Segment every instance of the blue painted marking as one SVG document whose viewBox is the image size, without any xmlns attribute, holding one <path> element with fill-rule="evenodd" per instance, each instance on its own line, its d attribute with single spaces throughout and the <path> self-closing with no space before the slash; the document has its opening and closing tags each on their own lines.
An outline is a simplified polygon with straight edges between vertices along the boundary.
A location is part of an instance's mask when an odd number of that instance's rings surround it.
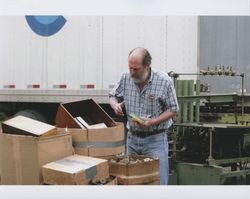
<svg viewBox="0 0 250 199">
<path fill-rule="evenodd" d="M 41 16 L 37 15 L 33 17 L 39 22 L 46 25 L 53 23 L 58 17 L 59 16 Z"/>
<path fill-rule="evenodd" d="M 41 36 L 49 36 L 53 35 L 59 31 L 64 25 L 66 23 L 66 19 L 62 16 L 25 16 L 27 22 L 32 30 L 37 34 Z"/>
</svg>

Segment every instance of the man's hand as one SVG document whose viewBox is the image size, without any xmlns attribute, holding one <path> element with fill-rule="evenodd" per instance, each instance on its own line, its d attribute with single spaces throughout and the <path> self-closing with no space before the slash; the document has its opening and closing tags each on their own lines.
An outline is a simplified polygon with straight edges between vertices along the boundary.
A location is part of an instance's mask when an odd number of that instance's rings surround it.
<svg viewBox="0 0 250 199">
<path fill-rule="evenodd" d="M 113 97 L 111 97 L 110 100 L 110 104 L 116 115 L 120 116 L 124 116 L 123 110 L 122 110 L 125 105 L 125 102 L 124 101 L 120 103 L 118 103 L 117 99 Z"/>
<path fill-rule="evenodd" d="M 112 107 L 115 113 L 120 116 L 124 116 L 123 110 L 122 110 L 124 106 L 124 100 L 123 102 L 114 104 L 113 107 Z"/>
<path fill-rule="evenodd" d="M 172 112 L 166 111 L 162 113 L 159 117 L 153 118 L 141 118 L 146 122 L 142 123 L 142 124 L 135 121 L 134 121 L 139 127 L 144 128 L 148 128 L 152 126 L 160 124 L 160 123 L 168 120 L 173 117 L 176 113 L 177 112 Z"/>
<path fill-rule="evenodd" d="M 144 122 L 142 123 L 140 123 L 136 121 L 133 121 L 141 128 L 148 128 L 154 125 L 153 119 L 147 118 L 143 118 Z"/>
</svg>

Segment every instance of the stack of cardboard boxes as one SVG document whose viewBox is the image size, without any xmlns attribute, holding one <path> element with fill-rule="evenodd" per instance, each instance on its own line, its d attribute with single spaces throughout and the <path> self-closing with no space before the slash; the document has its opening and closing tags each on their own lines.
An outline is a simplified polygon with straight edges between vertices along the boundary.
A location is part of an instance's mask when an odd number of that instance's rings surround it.
<svg viewBox="0 0 250 199">
<path fill-rule="evenodd" d="M 3 133 L 0 134 L 0 163 L 1 183 L 6 185 L 9 184 L 13 185 L 18 184 L 22 185 L 27 184 L 31 185 L 42 184 L 112 184 L 116 184 L 116 178 L 110 180 L 108 160 L 95 157 L 107 158 L 112 157 L 117 154 L 125 152 L 124 133 L 125 135 L 123 123 L 116 123 L 103 111 L 99 105 L 92 100 L 83 100 L 83 101 L 61 104 L 59 107 L 56 119 L 56 126 L 61 128 L 55 127 L 26 117 L 20 116 L 15 117 L 2 123 Z M 80 125 L 76 118 L 77 116 L 87 122 L 87 128 Z"/>
<path fill-rule="evenodd" d="M 71 134 L 59 131 L 53 126 L 31 119 L 22 116 L 18 116 L 14 118 L 2 123 L 2 128 L 3 132 L 0 136 L 0 153 L 1 175 L 1 183 L 6 185 L 25 184 L 42 184 L 43 182 L 41 166 L 45 164 L 73 154 Z"/>
<path fill-rule="evenodd" d="M 2 184 L 21 185 L 27 184 L 32 185 L 43 184 L 66 185 L 109 184 L 107 185 L 122 184 L 159 184 L 159 161 L 155 159 L 151 159 L 147 162 L 143 161 L 139 158 L 140 164 L 124 164 L 115 160 L 120 154 L 125 154 L 125 132 L 123 123 L 115 123 L 98 104 L 91 99 L 80 101 L 60 104 L 58 110 L 56 117 L 56 127 L 22 116 L 15 117 L 2 123 L 2 129 L 3 133 L 0 133 L 0 171 Z"/>
</svg>

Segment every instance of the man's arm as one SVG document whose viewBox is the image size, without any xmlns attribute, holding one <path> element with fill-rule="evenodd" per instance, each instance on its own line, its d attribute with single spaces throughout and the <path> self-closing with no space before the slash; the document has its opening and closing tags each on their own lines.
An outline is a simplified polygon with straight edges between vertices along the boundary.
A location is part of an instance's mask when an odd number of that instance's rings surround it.
<svg viewBox="0 0 250 199">
<path fill-rule="evenodd" d="M 124 116 L 123 110 L 122 110 L 124 106 L 125 105 L 123 100 L 124 92 L 124 86 L 125 74 L 123 74 L 117 85 L 110 91 L 109 96 L 109 101 L 111 106 L 115 113 L 116 114 L 120 116 Z"/>
</svg>

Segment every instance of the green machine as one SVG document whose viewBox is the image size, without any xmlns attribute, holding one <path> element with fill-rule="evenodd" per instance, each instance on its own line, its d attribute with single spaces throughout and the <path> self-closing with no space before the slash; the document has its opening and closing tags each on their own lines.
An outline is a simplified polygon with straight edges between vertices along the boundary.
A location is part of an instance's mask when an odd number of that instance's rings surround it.
<svg viewBox="0 0 250 199">
<path fill-rule="evenodd" d="M 171 144 L 170 151 L 170 155 L 173 161 L 172 172 L 176 174 L 176 183 L 182 185 L 197 185 L 250 184 L 250 128 L 245 111 L 249 105 L 249 97 L 243 93 L 239 94 L 234 93 L 228 94 L 221 94 L 201 93 L 202 87 L 199 80 L 177 80 L 179 74 L 173 73 L 169 75 L 174 78 L 180 109 L 178 116 L 172 130 L 173 132 L 170 136 Z M 231 68 L 228 72 L 222 71 L 219 75 L 216 67 L 212 74 L 210 74 L 212 70 L 202 71 L 198 74 L 190 74 L 193 75 L 218 75 L 233 76 L 242 78 L 242 92 L 244 87 L 244 74 L 237 75 Z M 232 116 L 230 120 L 225 122 L 225 117 Z"/>
</svg>

